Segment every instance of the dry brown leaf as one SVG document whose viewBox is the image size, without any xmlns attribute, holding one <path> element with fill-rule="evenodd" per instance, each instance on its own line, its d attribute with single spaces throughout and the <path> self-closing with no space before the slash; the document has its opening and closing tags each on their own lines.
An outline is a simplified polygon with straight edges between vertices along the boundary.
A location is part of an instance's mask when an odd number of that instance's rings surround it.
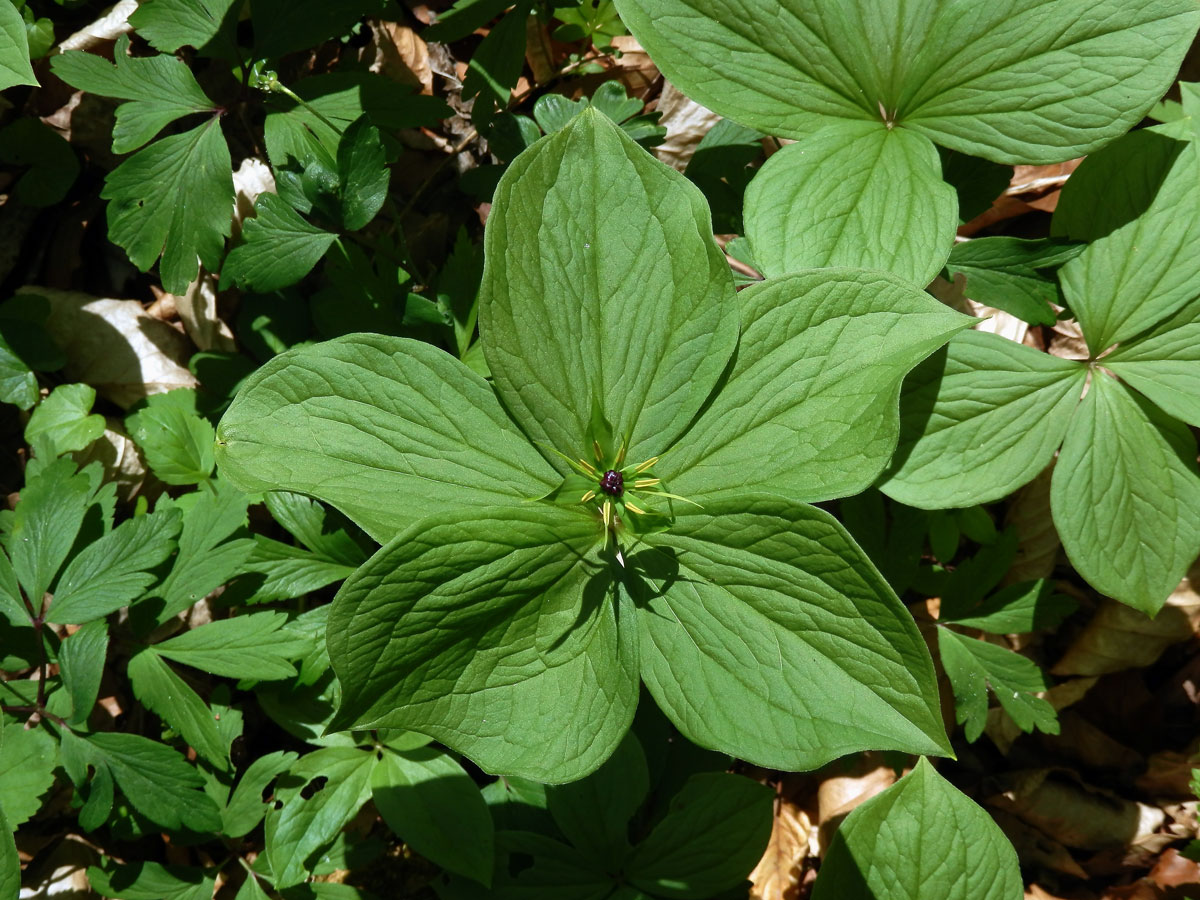
<svg viewBox="0 0 1200 900">
<path fill-rule="evenodd" d="M 1139 790 L 1151 797 L 1160 798 L 1189 798 L 1193 796 L 1190 784 L 1192 780 L 1192 770 L 1198 767 L 1196 742 L 1194 742 L 1187 753 L 1168 750 L 1153 753 L 1146 759 L 1146 771 L 1137 778 L 1135 783 Z"/>
<path fill-rule="evenodd" d="M 628 88 L 631 93 L 642 97 L 659 77 L 659 71 L 639 42 L 631 35 L 613 37 L 612 46 L 622 54 L 613 61 L 615 67 L 613 71 Z"/>
<path fill-rule="evenodd" d="M 1111 792 L 1085 783 L 1073 771 L 1057 768 L 1043 768 L 1006 773 L 994 779 L 993 783 L 999 790 L 985 801 L 987 805 L 1010 813 L 1068 847 L 1096 850 L 1112 847 L 1128 847 L 1156 832 L 1166 819 L 1161 809 L 1125 799 Z"/>
<path fill-rule="evenodd" d="M 1018 541 L 1014 563 L 1002 581 L 1003 585 L 1049 577 L 1053 572 L 1061 542 L 1054 525 L 1050 507 L 1050 489 L 1053 467 L 1050 466 L 1014 494 L 1007 507 L 1006 524 L 1016 530 Z"/>
<path fill-rule="evenodd" d="M 1015 816 L 1002 810 L 990 809 L 989 811 L 998 825 L 1012 844 L 1022 865 L 1028 868 L 1040 868 L 1058 872 L 1078 878 L 1086 878 L 1087 874 L 1071 854 L 1062 844 Z"/>
<path fill-rule="evenodd" d="M 807 813 L 788 800 L 778 802 L 770 840 L 762 858 L 749 876 L 752 885 L 749 894 L 750 900 L 797 900 L 806 870 L 806 861 L 810 855 L 810 839 L 814 837 L 816 831 Z"/>
<path fill-rule="evenodd" d="M 1164 893 L 1158 888 L 1146 881 L 1142 880 L 1129 885 L 1111 888 L 1103 896 L 1103 900 L 1164 900 Z"/>
<path fill-rule="evenodd" d="M 1168 848 L 1161 855 L 1148 876 L 1149 880 L 1163 887 L 1200 884 L 1200 864 L 1184 857 L 1174 848 Z"/>
<path fill-rule="evenodd" d="M 116 420 L 108 419 L 106 429 L 102 436 L 83 450 L 72 455 L 76 462 L 81 467 L 98 460 L 104 471 L 105 483 L 115 483 L 118 496 L 122 501 L 127 501 L 140 493 L 147 478 L 147 470 L 140 452 L 135 444 L 124 432 Z"/>
<path fill-rule="evenodd" d="M 554 62 L 554 56 L 550 40 L 548 27 L 537 16 L 529 16 L 526 20 L 526 58 L 536 83 L 545 84 L 551 81 L 557 72 Z"/>
<path fill-rule="evenodd" d="M 133 30 L 128 23 L 129 16 L 138 8 L 138 0 L 120 0 L 98 19 L 63 40 L 59 45 L 59 52 L 65 52 L 72 50 L 87 50 L 99 44 L 114 40 L 119 36 Z"/>
<path fill-rule="evenodd" d="M 276 193 L 275 180 L 271 169 L 264 161 L 255 157 L 246 157 L 233 174 L 235 197 L 231 237 L 236 240 L 240 233 L 244 219 L 253 215 L 257 199 L 264 193 Z"/>
<path fill-rule="evenodd" d="M 842 820 L 857 806 L 882 792 L 897 781 L 896 771 L 889 765 L 884 765 L 878 753 L 865 753 L 854 759 L 854 769 L 846 774 L 831 775 L 822 781 L 817 792 L 818 807 L 819 847 L 823 855 Z"/>
<path fill-rule="evenodd" d="M 657 107 L 661 117 L 659 124 L 668 130 L 664 142 L 654 149 L 654 154 L 662 161 L 681 171 L 685 169 L 700 142 L 710 129 L 719 122 L 721 117 L 687 97 L 668 81 L 664 83 Z"/>
<path fill-rule="evenodd" d="M 1055 675 L 1100 675 L 1151 665 L 1171 645 L 1192 637 L 1194 633 L 1188 609 L 1169 603 L 1153 619 L 1141 612 L 1106 597 L 1101 603 L 1094 616 L 1051 670 Z"/>
<path fill-rule="evenodd" d="M 1029 889 L 1025 893 L 1024 900 L 1063 900 L 1065 899 L 1046 891 L 1037 885 L 1030 885 Z"/>
<path fill-rule="evenodd" d="M 372 24 L 377 50 L 376 58 L 370 67 L 371 71 L 401 83 L 420 87 L 423 94 L 432 94 L 433 76 L 428 47 L 425 41 L 412 29 L 394 22 L 381 21 Z"/>
<path fill-rule="evenodd" d="M 1062 187 L 1066 182 L 1069 176 L 1082 161 L 1082 157 L 1060 163 L 1038 166 L 1018 165 L 1014 167 L 1014 173 L 1005 195 L 1012 197 L 1018 197 L 1035 209 L 1051 213 L 1055 211 Z"/>
<path fill-rule="evenodd" d="M 30 286 L 20 290 L 44 296 L 50 303 L 52 312 L 46 327 L 70 361 L 64 371 L 65 378 L 90 384 L 101 394 L 124 409 L 146 396 L 182 387 L 196 387 L 197 381 L 185 366 L 192 350 L 188 339 L 169 325 L 147 315 L 138 301 L 95 297 L 83 293 Z"/>
<path fill-rule="evenodd" d="M 197 278 L 188 288 L 184 295 L 175 297 L 175 305 L 181 321 L 188 335 L 199 350 L 228 352 L 236 350 L 236 342 L 229 327 L 217 314 L 217 277 L 202 270 Z"/>
<path fill-rule="evenodd" d="M 1053 333 L 1048 352 L 1061 358 L 1075 360 L 1084 360 L 1089 358 L 1090 354 L 1079 323 L 1074 318 L 1056 322 L 1052 329 Z"/>
</svg>

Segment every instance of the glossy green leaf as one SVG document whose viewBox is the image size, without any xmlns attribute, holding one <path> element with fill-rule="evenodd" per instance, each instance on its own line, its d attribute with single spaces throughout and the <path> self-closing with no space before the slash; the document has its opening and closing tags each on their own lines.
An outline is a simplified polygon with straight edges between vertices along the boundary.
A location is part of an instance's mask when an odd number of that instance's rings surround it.
<svg viewBox="0 0 1200 900">
<path fill-rule="evenodd" d="M 288 773 L 289 787 L 276 790 L 277 799 L 282 800 L 282 808 L 268 810 L 265 822 L 266 853 L 270 863 L 275 886 L 283 888 L 303 881 L 309 874 L 308 857 L 329 843 L 370 797 L 370 779 L 376 760 L 373 752 L 350 748 L 325 748 L 308 754 L 292 766 Z M 303 788 L 317 778 L 324 779 L 324 786 L 307 796 Z"/>
<path fill-rule="evenodd" d="M 511 89 L 516 86 L 523 68 L 526 46 L 526 23 L 532 7 L 531 0 L 519 0 L 513 9 L 491 29 L 470 58 L 467 74 L 462 83 L 463 96 L 468 98 L 478 95 L 477 104 L 471 111 L 476 120 L 488 120 L 493 107 L 504 108 L 507 104 Z"/>
<path fill-rule="evenodd" d="M 25 23 L 21 14 L 12 3 L 5 0 L 0 6 L 0 91 L 16 85 L 38 85 L 29 60 L 29 49 Z"/>
<path fill-rule="evenodd" d="M 34 410 L 25 428 L 25 440 L 32 444 L 40 438 L 50 440 L 56 452 L 60 454 L 82 450 L 103 434 L 106 426 L 104 416 L 89 414 L 95 400 L 96 391 L 86 384 L 63 384 L 55 388 Z"/>
<path fill-rule="evenodd" d="M 57 743 L 43 727 L 26 729 L 21 722 L 1 727 L 0 745 L 0 805 L 11 829 L 17 829 L 39 810 L 42 797 L 53 785 L 58 753 Z"/>
<path fill-rule="evenodd" d="M 263 792 L 277 776 L 289 769 L 298 759 L 297 753 L 289 751 L 277 751 L 258 757 L 246 769 L 221 813 L 222 834 L 235 838 L 242 837 L 254 829 L 263 818 L 267 809 L 267 804 L 263 802 Z"/>
<path fill-rule="evenodd" d="M 181 296 L 198 273 L 200 261 L 210 270 L 218 270 L 225 239 L 231 231 L 231 205 L 234 197 L 230 155 L 216 117 L 190 131 L 162 138 L 127 159 L 108 175 L 102 197 L 110 201 L 108 212 L 109 238 L 127 251 L 130 259 L 141 271 L 147 271 L 161 255 L 160 274 L 164 289 Z"/>
<path fill-rule="evenodd" d="M 937 152 L 930 140 L 904 129 L 887 129 L 881 122 L 851 121 L 835 122 L 774 154 L 749 184 L 745 196 L 745 227 L 760 271 L 768 277 L 814 267 L 841 266 L 885 270 L 923 288 L 940 271 L 952 247 L 958 220 L 955 190 L 943 181 Z"/>
<path fill-rule="evenodd" d="M 1200 218 L 1193 213 L 1200 203 L 1200 178 L 1193 146 L 1147 129 L 1126 136 L 1085 161 L 1072 176 L 1053 220 L 1053 233 L 1091 242 L 1084 252 L 1061 268 L 1059 275 L 1065 300 L 1078 320 L 1093 356 L 1115 344 L 1128 340 L 1174 313 L 1200 293 Z"/>
<path fill-rule="evenodd" d="M 681 517 L 670 531 L 646 538 L 650 548 L 630 560 L 647 596 L 637 597 L 643 679 L 665 713 L 691 741 L 767 767 L 808 771 L 849 753 L 872 748 L 939 754 L 948 753 L 931 659 L 909 613 L 842 527 L 824 511 L 763 493 L 706 505 L 705 514 Z"/>
<path fill-rule="evenodd" d="M 22 491 L 9 528 L 7 546 L 13 569 L 27 598 L 37 610 L 41 609 L 43 597 L 69 553 L 82 525 L 92 490 L 86 473 L 76 473 L 74 463 L 64 458 L 48 464 L 35 476 L 30 477 Z"/>
<path fill-rule="evenodd" d="M 1077 608 L 1077 602 L 1067 595 L 1054 593 L 1054 584 L 1045 578 L 1035 581 L 1013 584 L 998 591 L 981 604 L 962 614 L 947 615 L 947 609 L 944 603 L 938 622 L 946 624 L 957 624 L 980 629 L 995 634 L 1024 633 L 1056 626 Z"/>
<path fill-rule="evenodd" d="M 1058 267 L 1081 253 L 1084 246 L 1046 239 L 1028 240 L 1006 236 L 978 238 L 955 244 L 945 266 L 951 275 L 962 273 L 967 277 L 966 294 L 973 300 L 1010 313 L 1031 324 L 1040 325 L 1054 325 L 1057 319 L 1056 312 L 1049 304 L 1063 305 L 1054 275 L 1042 274 L 1042 270 Z"/>
<path fill-rule="evenodd" d="M 945 780 L 923 758 L 909 775 L 852 811 L 839 828 L 826 855 L 813 892 L 813 900 L 923 900 L 932 896 L 944 900 L 1022 900 L 1023 886 L 1015 850 L 988 814 Z"/>
<path fill-rule="evenodd" d="M 309 494 L 333 505 L 382 543 L 424 516 L 472 506 L 514 503 L 543 496 L 556 485 L 553 471 L 513 425 L 485 381 L 443 351 L 423 342 L 382 336 L 356 335 L 279 355 L 249 378 L 218 427 L 218 460 L 222 474 L 246 490 L 289 490 Z"/>
<path fill-rule="evenodd" d="M 1118 347 L 1113 353 L 1105 357 L 1103 364 L 1130 386 L 1141 392 L 1167 413 L 1192 425 L 1200 426 L 1200 299 L 1191 303 L 1147 333 Z"/>
<path fill-rule="evenodd" d="M 195 411 L 196 393 L 191 390 L 175 390 L 148 398 L 147 405 L 126 419 L 126 425 L 130 435 L 144 453 L 147 463 L 159 479 L 171 485 L 187 485 L 200 483 L 211 476 L 214 465 L 213 443 L 215 434 L 212 425 Z"/>
<path fill-rule="evenodd" d="M 898 398 L 902 381 L 910 369 L 971 322 L 901 279 L 880 272 L 842 269 L 797 273 L 750 286 L 739 294 L 743 327 L 736 358 L 721 390 L 681 441 L 667 453 L 655 470 L 671 491 L 700 504 L 761 489 L 806 502 L 858 493 L 876 479 L 892 455 L 899 431 Z M 676 515 L 693 509 L 677 504 Z"/>
<path fill-rule="evenodd" d="M 0 616 L 5 617 L 14 627 L 26 627 L 30 625 L 32 617 L 22 598 L 22 591 L 15 572 L 7 554 L 0 548 Z"/>
<path fill-rule="evenodd" d="M 9 825 L 1 802 L 0 805 L 0 895 L 16 897 L 20 895 L 21 889 L 21 871 L 20 858 L 15 843 L 15 827 Z"/>
<path fill-rule="evenodd" d="M 1067 555 L 1078 571 L 1095 589 L 1151 615 L 1158 611 L 1200 553 L 1200 473 L 1196 465 L 1196 442 L 1187 426 L 1171 418 L 1103 372 L 1097 371 L 1064 443 L 1051 483 L 1051 509 Z"/>
<path fill-rule="evenodd" d="M 896 454 L 879 488 L 898 501 L 923 508 L 959 507 L 994 501 L 1025 484 L 1048 465 L 1066 433 L 1084 384 L 1087 369 L 1079 363 L 1054 357 L 991 334 L 968 331 L 954 337 L 946 348 L 918 367 L 906 381 L 901 399 L 901 435 Z"/>
<path fill-rule="evenodd" d="M 178 543 L 178 553 L 169 574 L 151 595 L 161 599 L 161 607 L 157 612 L 157 621 L 162 622 L 194 604 L 237 573 L 254 545 L 249 539 L 228 539 L 246 524 L 247 497 L 221 480 L 210 484 L 211 489 L 183 495 L 175 504 L 159 500 L 159 508 L 174 506 L 183 510 L 183 524 Z"/>
<path fill-rule="evenodd" d="M 205 778 L 174 750 L 162 744 L 134 734 L 105 732 L 78 737 L 65 729 L 62 733 L 62 761 L 64 767 L 77 786 L 85 782 L 88 766 L 95 769 L 94 779 L 107 783 L 107 805 L 112 806 L 111 786 L 114 781 L 133 807 L 152 822 L 168 829 L 188 828 L 202 832 L 216 831 L 221 826 L 217 807 L 201 789 Z"/>
<path fill-rule="evenodd" d="M 211 900 L 215 887 L 214 873 L 206 873 L 198 868 L 178 866 L 166 866 L 153 862 L 135 862 L 125 865 L 115 864 L 106 859 L 104 867 L 91 866 L 87 868 L 88 880 L 92 889 L 104 896 L 126 900 Z"/>
<path fill-rule="evenodd" d="M 443 751 L 425 747 L 399 753 L 384 751 L 371 776 L 372 798 L 384 821 L 392 831 L 417 853 L 443 868 L 487 885 L 491 883 L 494 852 L 494 828 L 490 813 L 475 783 L 457 762 Z"/>
<path fill-rule="evenodd" d="M 425 733 L 465 754 L 486 771 L 556 782 L 577 779 L 597 768 L 612 752 L 631 723 L 638 696 L 636 647 L 630 610 L 613 602 L 609 563 L 599 558 L 601 522 L 585 512 L 543 504 L 460 511 L 427 520 L 399 535 L 349 578 L 333 602 L 328 629 L 329 655 L 343 687 L 343 702 L 331 730 L 357 726 L 405 728 Z"/>
<path fill-rule="evenodd" d="M 348 230 L 357 230 L 366 226 L 377 214 L 386 199 L 390 180 L 390 172 L 386 165 L 386 153 L 378 130 L 364 117 L 347 128 L 338 147 L 337 168 L 341 184 L 342 204 L 342 224 Z"/>
<path fill-rule="evenodd" d="M 542 139 L 512 163 L 497 188 L 485 235 L 485 267 L 480 297 L 480 324 L 485 354 L 500 396 L 529 437 L 573 458 L 590 452 L 589 424 L 596 404 L 617 435 L 627 441 L 629 459 L 635 463 L 664 451 L 699 409 L 731 354 L 736 340 L 737 306 L 729 268 L 712 238 L 708 210 L 701 193 L 680 174 L 651 158 L 603 114 L 588 108 L 566 129 Z"/>
<path fill-rule="evenodd" d="M 170 54 L 136 58 L 129 55 L 128 37 L 119 40 L 114 51 L 114 63 L 109 63 L 104 57 L 81 51 L 71 51 L 52 58 L 51 65 L 54 74 L 77 89 L 127 101 L 117 108 L 113 137 L 113 153 L 123 154 L 135 150 L 152 139 L 168 124 L 186 115 L 216 112 L 216 107 L 200 87 L 188 66 Z"/>
<path fill-rule="evenodd" d="M 96 702 L 105 668 L 109 640 L 107 622 L 98 620 L 88 623 L 71 634 L 59 645 L 58 660 L 63 684 L 71 701 L 71 710 L 67 720 L 67 725 L 76 726 L 85 724 Z"/>
<path fill-rule="evenodd" d="M 745 777 L 723 773 L 701 773 L 691 777 L 672 799 L 667 813 L 634 851 L 626 864 L 630 883 L 655 897 L 670 898 L 708 898 L 744 883 L 766 848 L 771 832 L 774 795 L 773 789 Z"/>
<path fill-rule="evenodd" d="M 328 561 L 302 548 L 282 543 L 257 534 L 253 536 L 255 546 L 242 567 L 243 572 L 264 575 L 263 582 L 254 588 L 253 602 L 262 603 L 299 597 L 346 578 L 354 571 L 354 567 Z"/>
<path fill-rule="evenodd" d="M 168 659 L 217 675 L 234 678 L 246 678 L 267 680 L 285 678 L 297 673 L 291 661 L 300 657 L 307 648 L 307 642 L 281 630 L 286 623 L 287 615 L 281 612 L 263 612 L 250 614 L 244 613 L 232 618 L 215 621 L 184 632 L 154 646 L 155 652 Z"/>
<path fill-rule="evenodd" d="M 227 751 L 222 742 L 212 711 L 190 686 L 162 660 L 153 648 L 146 648 L 134 654 L 129 660 L 127 674 L 135 696 L 147 708 L 182 736 L 197 754 L 219 769 L 223 769 L 228 765 Z"/>
<path fill-rule="evenodd" d="M 222 280 L 263 293 L 274 291 L 297 282 L 310 272 L 337 238 L 335 234 L 309 224 L 275 193 L 262 193 L 255 206 L 255 216 L 246 220 L 243 227 L 243 243 L 233 248 L 226 259 L 222 271 Z"/>
<path fill-rule="evenodd" d="M 1000 162 L 1048 163 L 1086 154 L 1130 129 L 1168 88 L 1200 22 L 1200 14 L 1188 0 L 1160 0 L 1134 5 L 1118 0 L 972 0 L 966 5 L 938 0 L 882 4 L 848 0 L 818 6 L 799 0 L 750 0 L 732 16 L 725 0 L 616 0 L 623 20 L 667 77 L 690 96 L 724 116 L 777 135 L 801 139 L 834 118 L 871 119 L 911 127 L 947 147 Z"/>
<path fill-rule="evenodd" d="M 957 722 L 965 725 L 965 737 L 972 743 L 980 737 L 987 722 L 988 687 L 994 692 L 1002 707 L 1022 730 L 1028 732 L 1036 729 L 1055 735 L 1060 730 L 1055 709 L 1047 700 L 1033 695 L 1050 687 L 1049 681 L 1034 662 L 1006 648 L 962 635 L 945 628 L 938 628 L 938 643 L 941 659 L 954 693 Z"/>
<path fill-rule="evenodd" d="M 146 0 L 129 16 L 129 22 L 140 36 L 162 53 L 174 53 L 184 46 L 194 47 L 203 55 L 213 55 L 225 58 L 235 51 L 235 31 L 240 4 L 235 0 Z"/>
<path fill-rule="evenodd" d="M 347 532 L 348 524 L 340 515 L 325 508 L 322 504 L 300 494 L 273 490 L 264 496 L 265 505 L 273 518 L 314 554 L 328 561 L 354 567 L 365 561 L 368 555 L 361 544 Z"/>
<path fill-rule="evenodd" d="M 630 851 L 630 821 L 645 799 L 650 787 L 647 763 L 641 745 L 632 733 L 628 733 L 614 752 L 596 772 L 581 780 L 565 784 L 551 786 L 546 789 L 547 808 L 561 832 L 580 852 L 603 868 L 621 870 Z"/>
</svg>

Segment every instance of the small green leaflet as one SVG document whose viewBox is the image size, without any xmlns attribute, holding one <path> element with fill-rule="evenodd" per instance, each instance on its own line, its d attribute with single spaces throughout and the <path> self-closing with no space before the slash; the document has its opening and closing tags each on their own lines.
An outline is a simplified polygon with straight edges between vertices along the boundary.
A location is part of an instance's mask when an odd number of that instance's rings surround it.
<svg viewBox="0 0 1200 900">
<path fill-rule="evenodd" d="M 20 722 L 0 727 L 0 805 L 11 829 L 16 830 L 39 810 L 42 796 L 54 784 L 54 772 L 58 758 L 57 743 L 44 728 L 25 729 Z"/>
<path fill-rule="evenodd" d="M 60 673 L 64 687 L 71 701 L 71 710 L 66 723 L 72 727 L 85 724 L 95 704 L 104 672 L 109 642 L 107 623 L 102 620 L 96 620 L 78 629 L 61 643 L 58 654 Z"/>
<path fill-rule="evenodd" d="M 228 748 L 224 746 L 211 710 L 189 685 L 163 661 L 153 648 L 143 648 L 129 659 L 127 674 L 132 688 L 139 701 L 180 734 L 187 743 L 200 756 L 220 770 L 228 766 Z"/>
<path fill-rule="evenodd" d="M 76 473 L 74 463 L 68 459 L 54 461 L 28 479 L 15 510 L 9 529 L 8 549 L 14 571 L 26 595 L 38 610 L 58 571 L 67 557 L 83 523 L 85 513 L 92 497 L 92 489 L 88 474 Z"/>
<path fill-rule="evenodd" d="M 240 6 L 237 0 L 146 0 L 128 18 L 138 35 L 146 40 L 156 49 L 164 53 L 173 53 L 185 46 L 195 47 L 201 54 L 237 59 L 234 33 Z"/>
<path fill-rule="evenodd" d="M 306 653 L 308 642 L 281 630 L 287 621 L 286 615 L 277 611 L 239 615 L 234 618 L 216 621 L 188 631 L 155 645 L 153 649 L 160 656 L 215 674 L 233 678 L 276 679 L 291 677 L 297 673 L 291 661 Z"/>
<path fill-rule="evenodd" d="M 967 276 L 966 294 L 972 299 L 989 306 L 1006 311 L 1034 325 L 1053 325 L 1057 319 L 1055 311 L 1049 304 L 1063 305 L 1054 275 L 1044 274 L 1045 270 L 1055 268 L 1075 257 L 1084 249 L 1083 245 L 1045 239 L 1027 240 L 1005 236 L 979 238 L 955 244 L 945 267 L 951 275 L 961 272 Z"/>
<path fill-rule="evenodd" d="M 215 886 L 214 875 L 197 868 L 178 866 L 166 866 L 153 862 L 137 862 L 122 866 L 107 860 L 103 867 L 91 866 L 87 869 L 88 880 L 94 890 L 107 897 L 118 897 L 124 900 L 211 900 Z"/>
<path fill-rule="evenodd" d="M 991 688 L 1003 708 L 1023 731 L 1031 731 L 1035 728 L 1056 735 L 1060 730 L 1055 710 L 1047 700 L 1034 696 L 1036 692 L 1046 691 L 1049 686 L 1045 676 L 1035 663 L 1011 650 L 943 628 L 938 628 L 938 642 L 941 659 L 954 691 L 957 722 L 965 725 L 965 737 L 972 743 L 980 736 L 987 721 L 987 689 Z"/>
<path fill-rule="evenodd" d="M 233 180 L 228 147 L 219 127 L 219 119 L 215 117 L 189 131 L 165 137 L 131 156 L 108 175 L 101 197 L 111 201 L 108 208 L 109 239 L 125 249 L 134 265 L 146 272 L 161 255 L 160 274 L 164 289 L 181 295 L 196 276 L 201 262 L 210 270 L 217 270 L 232 224 Z"/>
<path fill-rule="evenodd" d="M 222 284 L 232 283 L 260 292 L 270 292 L 294 283 L 308 274 L 338 237 L 334 234 L 309 224 L 282 199 L 274 193 L 264 193 L 258 199 L 255 207 L 256 215 L 246 220 L 243 226 L 243 241 L 228 254 L 222 269 Z"/>
<path fill-rule="evenodd" d="M 25 428 L 25 440 L 31 444 L 40 438 L 49 439 L 56 453 L 61 454 L 82 450 L 103 434 L 106 426 L 104 416 L 89 414 L 96 397 L 95 389 L 85 384 L 66 384 L 57 386 L 34 410 Z"/>
<path fill-rule="evenodd" d="M 158 478 L 170 485 L 196 484 L 209 479 L 214 465 L 213 446 L 215 435 L 212 425 L 196 413 L 196 392 L 191 389 L 177 389 L 148 397 L 144 406 L 126 418 L 126 429 L 145 455 L 147 463 Z"/>
<path fill-rule="evenodd" d="M 749 184 L 745 198 L 746 233 L 761 272 L 768 277 L 813 267 L 846 266 L 889 271 L 923 288 L 940 271 L 950 251 L 958 221 L 956 192 L 942 180 L 936 148 L 925 138 L 905 129 L 887 130 L 870 121 L 835 122 L 774 154 Z"/>
<path fill-rule="evenodd" d="M 24 19 L 11 0 L 3 0 L 0 4 L 0 91 L 16 85 L 38 85 L 29 60 L 29 47 Z M 6 864 L 9 860 L 3 859 L 0 864 Z"/>
<path fill-rule="evenodd" d="M 927 760 L 922 758 L 913 771 L 891 787 L 855 808 L 840 826 L 825 857 L 813 891 L 813 900 L 915 900 L 935 897 L 939 900 L 1022 900 L 1023 887 L 1016 854 L 1011 844 L 988 814 L 941 777 Z"/>
<path fill-rule="evenodd" d="M 73 51 L 54 57 L 50 65 L 56 75 L 77 89 L 127 101 L 118 107 L 113 135 L 113 153 L 122 154 L 134 150 L 151 140 L 168 124 L 184 116 L 196 113 L 216 113 L 216 108 L 197 83 L 189 67 L 173 56 L 133 57 L 129 55 L 129 38 L 122 35 L 114 49 L 115 65 L 96 55 L 80 51 Z"/>
</svg>

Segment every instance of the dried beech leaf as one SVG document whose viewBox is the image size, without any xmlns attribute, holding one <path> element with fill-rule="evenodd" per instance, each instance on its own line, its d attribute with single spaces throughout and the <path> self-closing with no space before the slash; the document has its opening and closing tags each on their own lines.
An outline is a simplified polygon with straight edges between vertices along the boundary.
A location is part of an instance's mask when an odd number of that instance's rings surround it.
<svg viewBox="0 0 1200 900">
<path fill-rule="evenodd" d="M 770 840 L 763 856 L 749 877 L 752 884 L 749 895 L 750 900 L 798 900 L 805 873 L 805 865 L 810 853 L 810 841 L 816 830 L 807 813 L 790 801 L 784 800 L 778 804 Z"/>
<path fill-rule="evenodd" d="M 119 2 L 98 19 L 61 41 L 58 48 L 61 53 L 73 50 L 87 50 L 100 44 L 115 40 L 118 36 L 131 32 L 132 28 L 128 22 L 129 17 L 139 6 L 138 0 L 119 0 Z"/>
<path fill-rule="evenodd" d="M 1186 611 L 1173 603 L 1175 594 L 1153 620 L 1146 614 L 1111 599 L 1104 599 L 1093 617 L 1051 671 L 1054 675 L 1100 675 L 1151 665 L 1170 646 L 1194 636 L 1193 626 Z"/>
<path fill-rule="evenodd" d="M 1055 528 L 1050 507 L 1050 489 L 1053 466 L 1050 466 L 1025 486 L 1014 493 L 1007 507 L 1006 525 L 1015 529 L 1018 536 L 1016 555 L 1013 564 L 1002 581 L 1002 586 L 1050 577 L 1053 572 L 1061 541 Z"/>
<path fill-rule="evenodd" d="M 196 387 L 197 381 L 185 366 L 192 350 L 188 339 L 169 325 L 147 315 L 138 301 L 94 297 L 84 293 L 36 287 L 21 290 L 45 297 L 50 303 L 52 312 L 46 326 L 69 360 L 63 374 L 68 380 L 84 382 L 96 388 L 99 393 L 124 409 L 146 396 L 182 387 Z"/>
<path fill-rule="evenodd" d="M 697 146 L 707 133 L 720 121 L 721 117 L 689 98 L 668 81 L 664 83 L 656 110 L 663 115 L 658 123 L 667 129 L 665 141 L 654 149 L 654 154 L 662 161 L 681 171 L 685 170 Z"/>
<path fill-rule="evenodd" d="M 997 824 L 1013 844 L 1023 867 L 1047 869 L 1082 879 L 1088 876 L 1065 846 L 1012 814 L 989 806 L 989 810 Z M 1053 897 L 1049 894 L 1044 894 L 1048 899 Z"/>
<path fill-rule="evenodd" d="M 228 325 L 217 316 L 217 277 L 202 270 L 197 278 L 188 288 L 184 295 L 174 297 L 176 309 L 188 335 L 199 350 L 232 351 L 236 349 L 236 342 Z"/>
<path fill-rule="evenodd" d="M 373 28 L 379 53 L 369 70 L 401 83 L 420 86 L 422 94 L 432 95 L 433 74 L 428 47 L 425 41 L 412 29 L 394 22 L 381 21 L 374 24 Z"/>
</svg>

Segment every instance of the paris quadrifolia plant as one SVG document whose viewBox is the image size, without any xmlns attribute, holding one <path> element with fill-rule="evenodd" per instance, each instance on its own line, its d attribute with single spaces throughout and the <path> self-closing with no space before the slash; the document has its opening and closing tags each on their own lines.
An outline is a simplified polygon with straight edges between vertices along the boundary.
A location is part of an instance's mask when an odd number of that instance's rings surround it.
<svg viewBox="0 0 1200 900">
<path fill-rule="evenodd" d="M 794 771 L 866 748 L 948 755 L 931 657 L 908 612 L 840 523 L 810 503 L 857 493 L 878 478 L 897 444 L 899 387 L 906 373 L 972 322 L 894 275 L 850 268 L 799 271 L 736 292 L 701 193 L 591 109 L 519 155 L 498 185 L 486 229 L 479 327 L 491 383 L 448 354 L 412 339 L 360 334 L 283 353 L 248 380 L 217 429 L 221 474 L 248 491 L 290 490 L 326 500 L 384 545 L 344 583 L 329 614 L 327 645 L 344 697 L 330 729 L 400 727 L 429 734 L 492 772 L 562 783 L 589 774 L 610 756 L 630 726 L 642 685 L 689 740 L 759 764 Z"/>
</svg>

